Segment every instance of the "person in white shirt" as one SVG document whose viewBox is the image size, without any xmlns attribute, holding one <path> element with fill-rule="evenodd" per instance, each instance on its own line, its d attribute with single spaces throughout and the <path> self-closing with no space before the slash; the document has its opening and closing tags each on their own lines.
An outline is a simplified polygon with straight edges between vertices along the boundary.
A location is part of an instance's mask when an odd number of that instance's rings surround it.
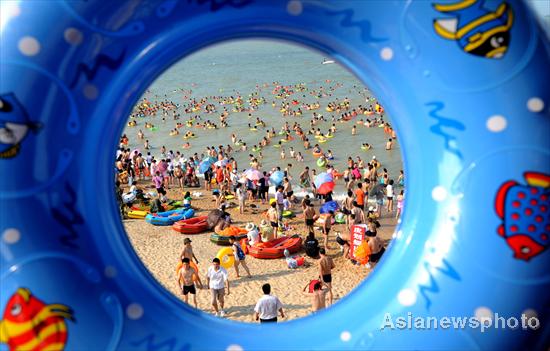
<svg viewBox="0 0 550 351">
<path fill-rule="evenodd" d="M 254 309 L 255 313 L 255 320 L 261 323 L 270 322 L 277 322 L 277 312 L 280 312 L 281 318 L 285 317 L 282 304 L 278 297 L 271 295 L 271 287 L 269 283 L 267 283 L 262 286 L 262 290 L 264 294 L 258 301 Z"/>
<path fill-rule="evenodd" d="M 283 186 L 278 186 L 276 189 L 275 197 L 277 206 L 278 216 L 278 220 L 281 224 L 282 222 L 282 213 L 284 210 L 284 205 L 283 200 L 284 202 Z"/>
<path fill-rule="evenodd" d="M 245 206 L 246 198 L 246 192 L 247 191 L 243 190 L 242 184 L 238 183 L 237 182 L 236 189 L 236 194 L 239 204 L 239 211 L 241 215 L 242 213 L 243 215 Z"/>
<path fill-rule="evenodd" d="M 212 298 L 212 305 L 215 311 L 215 315 L 221 317 L 225 316 L 225 312 L 223 311 L 224 305 L 224 295 L 229 295 L 230 293 L 228 275 L 227 271 L 222 267 L 220 265 L 220 260 L 214 257 L 212 266 L 209 267 L 207 273 L 207 283 L 210 289 Z M 224 285 L 226 285 L 228 291 L 225 291 Z M 220 309 L 218 309 L 218 304 L 219 302 Z"/>
<path fill-rule="evenodd" d="M 252 246 L 260 241 L 258 228 L 251 222 L 244 227 L 248 231 L 247 235 L 248 243 Z"/>
<path fill-rule="evenodd" d="M 393 203 L 394 193 L 393 186 L 394 182 L 393 179 L 390 179 L 387 186 L 386 187 L 387 205 L 387 209 L 389 213 L 393 212 Z"/>
</svg>

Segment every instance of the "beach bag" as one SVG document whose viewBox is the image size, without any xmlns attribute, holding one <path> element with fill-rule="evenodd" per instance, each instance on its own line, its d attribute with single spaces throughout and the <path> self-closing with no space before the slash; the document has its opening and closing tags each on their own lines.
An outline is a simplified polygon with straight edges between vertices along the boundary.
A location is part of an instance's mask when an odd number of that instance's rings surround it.
<svg viewBox="0 0 550 351">
<path fill-rule="evenodd" d="M 236 244 L 238 245 L 234 245 L 234 249 L 235 248 L 237 252 L 237 256 L 239 260 L 244 260 L 246 256 L 240 245 Z"/>
</svg>

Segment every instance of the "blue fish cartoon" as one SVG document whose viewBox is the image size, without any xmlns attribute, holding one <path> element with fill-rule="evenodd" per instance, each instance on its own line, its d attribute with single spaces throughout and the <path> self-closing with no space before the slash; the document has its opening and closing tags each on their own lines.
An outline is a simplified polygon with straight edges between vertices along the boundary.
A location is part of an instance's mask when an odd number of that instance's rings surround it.
<svg viewBox="0 0 550 351">
<path fill-rule="evenodd" d="M 454 17 L 434 19 L 433 26 L 436 33 L 443 38 L 450 40 L 455 40 L 462 50 L 470 54 L 487 58 L 499 59 L 503 57 L 509 47 L 510 39 L 510 32 L 514 19 L 514 15 L 512 9 L 508 3 L 504 2 L 499 5 L 494 11 L 484 8 L 484 0 L 464 0 L 456 3 L 446 4 L 433 4 L 435 10 Z"/>
<path fill-rule="evenodd" d="M 27 135 L 29 131 L 37 132 L 41 127 L 42 124 L 30 121 L 28 114 L 22 105 L 13 93 L 9 93 L 0 95 L 0 159 L 6 159 L 15 157 L 19 152 L 21 143 Z"/>
</svg>

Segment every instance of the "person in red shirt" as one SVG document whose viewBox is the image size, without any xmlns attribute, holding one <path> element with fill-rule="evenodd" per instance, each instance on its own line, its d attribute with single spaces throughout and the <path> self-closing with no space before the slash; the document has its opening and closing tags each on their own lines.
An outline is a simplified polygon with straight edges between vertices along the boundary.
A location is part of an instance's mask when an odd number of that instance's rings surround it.
<svg viewBox="0 0 550 351">
<path fill-rule="evenodd" d="M 364 206 L 365 194 L 362 188 L 362 183 L 358 183 L 357 185 L 357 189 L 355 191 L 355 196 L 357 204 L 357 208 L 358 207 L 364 210 Z"/>
<path fill-rule="evenodd" d="M 216 171 L 216 180 L 220 187 L 221 187 L 222 183 L 223 183 L 224 177 L 223 169 L 219 166 L 217 166 Z"/>
</svg>

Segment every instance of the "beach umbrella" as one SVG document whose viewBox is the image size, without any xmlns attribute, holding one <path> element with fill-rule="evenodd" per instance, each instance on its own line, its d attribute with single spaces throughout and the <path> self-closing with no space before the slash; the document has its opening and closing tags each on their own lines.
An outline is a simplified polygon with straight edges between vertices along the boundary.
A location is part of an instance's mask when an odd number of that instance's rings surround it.
<svg viewBox="0 0 550 351">
<path fill-rule="evenodd" d="M 217 161 L 214 163 L 216 166 L 223 167 L 224 167 L 230 162 L 226 159 L 222 159 L 222 160 Z"/>
<path fill-rule="evenodd" d="M 385 186 L 386 185 L 378 183 L 380 184 L 376 184 L 371 190 L 369 194 L 369 196 L 374 196 L 378 199 L 383 199 L 385 195 L 385 191 L 384 190 Z"/>
<path fill-rule="evenodd" d="M 315 177 L 314 182 L 318 194 L 324 195 L 334 190 L 335 185 L 332 174 L 326 172 L 322 172 Z"/>
<path fill-rule="evenodd" d="M 263 176 L 262 172 L 256 169 L 247 169 L 243 174 L 244 177 L 249 180 L 253 180 L 252 181 L 261 179 Z"/>
<path fill-rule="evenodd" d="M 333 182 L 333 178 L 332 174 L 326 172 L 322 172 L 315 177 L 314 182 L 316 188 L 318 189 L 323 184 L 329 182 Z"/>
<path fill-rule="evenodd" d="M 213 161 L 203 160 L 199 165 L 199 173 L 204 173 L 210 168 L 213 163 Z"/>
<path fill-rule="evenodd" d="M 321 195 L 325 195 L 333 191 L 335 186 L 335 184 L 333 181 L 329 181 L 324 183 L 320 186 L 315 189 L 317 189 L 317 193 Z"/>
<path fill-rule="evenodd" d="M 213 157 L 209 156 L 207 156 L 201 161 L 204 162 L 210 162 L 210 164 L 211 164 L 217 161 L 217 159 Z"/>
<path fill-rule="evenodd" d="M 284 178 L 284 173 L 281 171 L 276 171 L 272 173 L 269 179 L 272 184 L 276 186 L 277 186 L 281 185 Z"/>
</svg>

